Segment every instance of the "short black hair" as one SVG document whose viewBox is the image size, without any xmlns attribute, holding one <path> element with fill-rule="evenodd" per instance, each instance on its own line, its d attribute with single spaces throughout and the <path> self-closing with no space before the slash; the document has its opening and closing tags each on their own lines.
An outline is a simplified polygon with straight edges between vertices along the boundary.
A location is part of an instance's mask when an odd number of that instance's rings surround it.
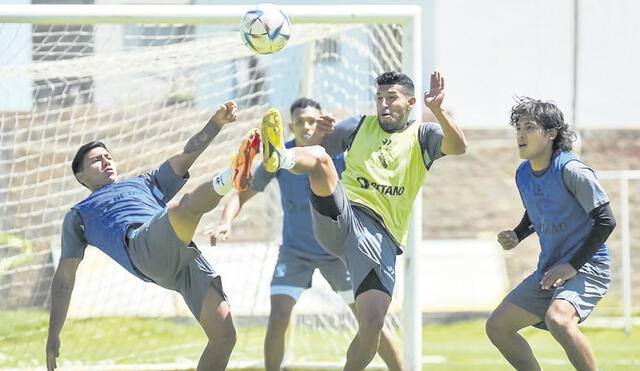
<svg viewBox="0 0 640 371">
<path fill-rule="evenodd" d="M 415 89 L 413 81 L 405 74 L 399 72 L 393 71 L 386 71 L 380 75 L 376 78 L 376 82 L 378 86 L 385 85 L 400 85 L 406 88 L 408 93 L 413 96 L 415 93 Z"/>
<path fill-rule="evenodd" d="M 552 146 L 553 151 L 559 150 L 568 151 L 572 150 L 572 144 L 576 139 L 576 135 L 574 131 L 570 129 L 569 124 L 565 122 L 562 111 L 553 102 L 540 100 L 524 96 L 515 96 L 516 104 L 511 108 L 510 125 L 515 127 L 519 120 L 523 118 L 527 118 L 539 124 L 545 130 L 556 129 L 557 133 Z"/>
<path fill-rule="evenodd" d="M 109 151 L 104 143 L 100 141 L 91 141 L 81 146 L 77 151 L 72 161 L 72 170 L 74 175 L 81 171 L 82 171 L 82 167 L 83 161 L 85 154 L 95 148 L 99 147 L 103 148 L 109 152 Z"/>
<path fill-rule="evenodd" d="M 302 109 L 308 107 L 312 107 L 317 109 L 322 112 L 321 104 L 316 101 L 312 99 L 304 97 L 301 97 L 296 100 L 291 104 L 290 109 L 290 114 L 293 115 L 294 110 L 300 108 L 298 109 Z"/>
</svg>

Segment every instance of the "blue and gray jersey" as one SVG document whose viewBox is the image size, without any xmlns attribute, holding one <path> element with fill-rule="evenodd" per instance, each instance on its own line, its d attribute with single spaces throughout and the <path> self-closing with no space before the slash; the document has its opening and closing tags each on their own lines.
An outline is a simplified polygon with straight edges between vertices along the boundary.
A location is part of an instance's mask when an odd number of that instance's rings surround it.
<svg viewBox="0 0 640 371">
<path fill-rule="evenodd" d="M 134 275 L 144 279 L 133 267 L 125 249 L 125 235 L 129 226 L 143 224 L 165 208 L 167 203 L 180 189 L 189 177 L 180 177 L 174 173 L 169 163 L 165 162 L 159 169 L 142 175 L 109 184 L 94 191 L 83 200 L 72 207 L 65 217 L 62 230 L 62 245 L 61 258 L 76 257 L 82 258 L 87 244 L 97 247 Z"/>
<path fill-rule="evenodd" d="M 541 279 L 544 273 L 552 266 L 568 262 L 582 246 L 594 223 L 589 213 L 594 209 L 608 202 L 608 197 L 598 182 L 592 170 L 581 163 L 577 157 L 570 152 L 558 152 L 552 159 L 549 167 L 541 174 L 535 174 L 529 161 L 524 161 L 519 167 L 516 173 L 516 182 L 525 208 L 540 240 L 541 250 L 535 275 L 537 279 Z M 603 243 L 592 259 L 597 261 L 610 260 L 607 245 Z"/>
</svg>

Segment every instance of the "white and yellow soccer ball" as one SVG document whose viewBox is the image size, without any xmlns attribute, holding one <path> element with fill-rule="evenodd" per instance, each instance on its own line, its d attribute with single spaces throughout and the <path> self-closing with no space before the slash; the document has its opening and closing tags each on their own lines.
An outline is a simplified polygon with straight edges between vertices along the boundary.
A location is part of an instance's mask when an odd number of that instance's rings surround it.
<svg viewBox="0 0 640 371">
<path fill-rule="evenodd" d="M 240 27 L 241 38 L 246 46 L 253 51 L 260 54 L 270 54 L 275 53 L 282 49 L 287 43 L 291 35 L 291 24 L 289 18 L 281 9 L 274 5 L 270 4 L 260 4 L 254 9 L 248 11 L 243 18 Z"/>
</svg>

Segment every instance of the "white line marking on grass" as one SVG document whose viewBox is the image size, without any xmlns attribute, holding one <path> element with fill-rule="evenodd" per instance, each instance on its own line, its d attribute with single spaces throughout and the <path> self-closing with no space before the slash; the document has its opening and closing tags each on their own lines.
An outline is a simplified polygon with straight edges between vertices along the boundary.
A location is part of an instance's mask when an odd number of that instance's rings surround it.
<svg viewBox="0 0 640 371">
<path fill-rule="evenodd" d="M 437 355 L 429 355 L 425 356 L 422 356 L 421 361 L 422 359 L 422 364 L 442 364 L 447 362 L 447 358 L 445 356 Z"/>
<path fill-rule="evenodd" d="M 502 359 L 495 359 L 475 359 L 469 362 L 470 365 L 483 365 L 502 364 L 507 365 L 507 361 Z M 561 366 L 567 365 L 567 366 L 571 365 L 568 359 L 557 359 L 543 358 L 538 360 L 542 364 Z M 640 360 L 632 359 L 631 360 L 625 359 L 620 360 L 608 360 L 607 363 L 613 363 L 619 365 L 640 365 Z M 446 362 L 446 357 L 441 357 L 445 360 Z"/>
<path fill-rule="evenodd" d="M 615 361 L 616 364 L 625 365 L 640 365 L 640 360 L 619 360 Z"/>
</svg>

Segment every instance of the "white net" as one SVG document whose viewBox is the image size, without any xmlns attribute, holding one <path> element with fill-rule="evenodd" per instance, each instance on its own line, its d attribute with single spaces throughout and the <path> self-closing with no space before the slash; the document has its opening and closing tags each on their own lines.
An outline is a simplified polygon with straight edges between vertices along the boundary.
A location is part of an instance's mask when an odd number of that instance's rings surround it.
<svg viewBox="0 0 640 371">
<path fill-rule="evenodd" d="M 80 144 L 103 139 L 115 157 L 121 177 L 132 176 L 156 167 L 197 132 L 220 103 L 233 98 L 241 108 L 238 122 L 223 130 L 192 168 L 186 190 L 210 178 L 227 164 L 243 133 L 256 125 L 269 107 L 279 107 L 288 122 L 289 103 L 301 96 L 309 96 L 322 104 L 324 111 L 340 118 L 373 110 L 376 76 L 385 70 L 401 70 L 403 28 L 396 25 L 294 25 L 292 38 L 286 49 L 274 55 L 257 57 L 242 45 L 237 27 L 174 24 L 62 25 L 0 24 L 0 145 L 0 367 L 42 367 L 48 319 L 49 288 L 60 246 L 60 226 L 65 212 L 88 193 L 74 180 L 69 163 Z M 138 281 L 94 248 L 89 247 L 78 272 L 69 315 L 62 333 L 61 367 L 78 368 L 93 366 L 105 369 L 123 364 L 177 368 L 194 366 L 206 342 L 204 336 L 177 294 Z M 222 205 L 204 217 L 195 240 L 222 277 L 238 330 L 238 341 L 230 364 L 235 367 L 261 364 L 264 333 L 269 307 L 269 285 L 280 237 L 281 213 L 275 184 L 247 204 L 234 224 L 234 236 L 229 244 L 209 248 L 204 231 L 219 221 Z M 348 309 L 320 277 L 314 277 L 314 287 L 301 296 L 289 338 L 287 363 L 308 365 L 340 364 L 355 329 Z M 389 323 L 397 330 L 400 298 L 396 298 Z M 395 293 L 402 292 L 400 280 Z"/>
</svg>

